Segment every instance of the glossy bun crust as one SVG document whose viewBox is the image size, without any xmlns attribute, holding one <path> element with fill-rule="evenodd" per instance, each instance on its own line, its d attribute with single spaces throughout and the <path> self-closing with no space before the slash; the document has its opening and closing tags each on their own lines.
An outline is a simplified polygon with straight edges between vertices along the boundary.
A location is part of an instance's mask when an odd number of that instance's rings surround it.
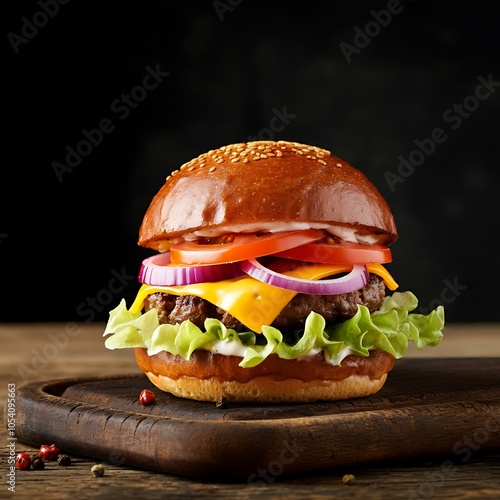
<svg viewBox="0 0 500 500">
<path fill-rule="evenodd" d="M 358 234 L 373 236 L 378 244 L 389 245 L 398 238 L 393 216 L 384 198 L 363 173 L 324 149 L 293 142 L 279 141 L 256 141 L 229 145 L 205 153 L 183 165 L 171 175 L 152 201 L 144 217 L 139 234 L 139 245 L 166 252 L 172 242 L 201 230 L 205 235 L 209 231 L 231 232 L 256 231 L 279 227 L 286 229 L 313 227 L 326 228 L 330 226 L 355 229 Z"/>
<path fill-rule="evenodd" d="M 383 351 L 372 351 L 369 357 L 350 355 L 343 360 L 340 366 L 334 366 L 324 361 L 323 353 L 294 360 L 285 360 L 272 355 L 254 368 L 239 368 L 240 357 L 215 354 L 202 350 L 194 351 L 189 361 L 164 351 L 149 357 L 145 348 L 135 348 L 136 358 L 139 366 L 153 384 L 162 390 L 183 398 L 216 402 L 221 398 L 240 403 L 259 403 L 331 401 L 369 396 L 379 391 L 386 381 L 387 373 L 394 367 L 395 357 Z"/>
</svg>

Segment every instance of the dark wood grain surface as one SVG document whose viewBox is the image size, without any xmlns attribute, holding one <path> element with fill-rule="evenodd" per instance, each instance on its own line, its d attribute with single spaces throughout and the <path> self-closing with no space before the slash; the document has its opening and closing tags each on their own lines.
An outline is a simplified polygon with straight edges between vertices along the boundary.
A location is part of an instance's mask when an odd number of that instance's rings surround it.
<svg viewBox="0 0 500 500">
<path fill-rule="evenodd" d="M 343 430 L 350 428 L 347 416 L 366 411 L 365 415 L 393 411 L 396 415 L 351 447 L 351 453 L 363 458 L 379 446 L 385 431 L 400 448 L 396 458 L 381 459 L 371 463 L 331 464 L 332 456 L 310 457 L 315 468 L 318 460 L 328 466 L 326 470 L 286 474 L 285 467 L 300 462 L 290 439 L 288 451 L 271 446 L 269 452 L 248 476 L 230 481 L 230 474 L 211 474 L 202 478 L 186 477 L 128 465 L 119 444 L 100 460 L 71 450 L 72 465 L 66 468 L 49 461 L 44 470 L 16 471 L 15 490 L 18 498 L 109 498 L 114 495 L 126 498 L 345 498 L 498 498 L 500 494 L 500 459 L 499 430 L 495 423 L 499 415 L 497 358 L 500 363 L 500 328 L 496 325 L 453 325 L 446 328 L 444 341 L 438 348 L 409 353 L 409 359 L 398 363 L 384 389 L 374 397 L 352 403 L 295 405 L 293 416 L 288 405 L 253 408 L 238 405 L 220 409 L 211 404 L 202 412 L 199 402 L 174 403 L 166 394 L 171 421 L 184 416 L 188 425 L 222 424 L 250 426 L 265 421 L 268 434 L 253 434 L 247 445 L 266 439 L 274 443 L 284 435 L 293 437 L 298 428 L 293 425 L 312 418 L 317 421 L 304 436 L 316 439 L 318 447 L 326 448 L 327 438 L 319 439 L 321 419 L 344 419 Z M 115 407 L 126 414 L 137 405 L 130 391 L 135 392 L 146 383 L 139 374 L 132 352 L 122 351 L 109 352 L 102 345 L 102 325 L 80 325 L 69 335 L 68 325 L 3 325 L 0 330 L 3 348 L 0 352 L 2 386 L 1 390 L 2 406 L 6 400 L 10 383 L 21 399 L 25 387 L 41 387 L 53 380 L 85 377 L 92 380 L 97 377 L 123 375 L 138 385 L 110 384 L 104 381 L 97 394 L 89 383 L 67 384 L 52 392 L 78 405 Z M 420 422 L 435 423 L 435 434 L 419 442 L 412 420 L 406 420 L 407 429 L 398 424 L 414 407 L 418 408 Z M 0 436 L 5 444 L 0 451 L 3 478 L 7 478 L 10 454 L 7 427 L 0 428 Z M 161 395 L 160 403 L 144 412 L 144 421 L 160 417 L 157 413 L 165 410 Z M 89 469 L 99 461 L 107 468 L 103 478 L 94 478 Z M 35 451 L 40 443 L 28 444 L 19 440 L 14 442 L 16 451 Z M 433 452 L 445 435 L 452 450 L 441 455 Z M 54 412 L 39 417 L 52 420 L 51 426 L 55 429 L 64 425 Z M 485 358 L 477 361 L 479 369 L 471 374 L 467 359 L 472 356 Z M 224 449 L 219 449 L 218 462 L 234 461 L 230 445 L 223 461 Z M 105 442 L 108 434 L 103 428 L 95 430 L 94 440 Z M 180 436 L 173 432 L 170 439 L 177 442 L 179 456 L 185 453 Z M 134 423 L 130 417 L 115 425 L 126 435 L 127 425 Z M 355 475 L 355 484 L 347 485 L 342 480 L 345 474 Z M 12 495 L 4 480 L 0 498 Z M 417 458 L 404 451 L 421 447 Z M 284 433 L 277 438 L 275 433 L 278 423 Z M 427 364 L 426 377 L 421 377 L 421 367 Z M 334 438 L 340 429 L 334 426 L 330 432 Z M 441 417 L 435 418 L 436 407 L 442 409 Z M 21 431 L 23 423 L 19 414 L 17 422 Z"/>
</svg>

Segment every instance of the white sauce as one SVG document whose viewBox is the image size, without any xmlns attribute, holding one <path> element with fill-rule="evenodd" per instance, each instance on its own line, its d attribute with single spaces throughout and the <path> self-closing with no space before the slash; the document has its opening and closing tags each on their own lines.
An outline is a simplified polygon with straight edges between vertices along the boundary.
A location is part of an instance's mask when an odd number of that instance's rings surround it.
<svg viewBox="0 0 500 500">
<path fill-rule="evenodd" d="M 263 224 L 250 224 L 226 226 L 222 226 L 211 229 L 201 229 L 192 233 L 184 235 L 184 240 L 195 240 L 198 238 L 210 238 L 229 233 L 251 233 L 263 231 L 268 232 L 277 232 L 310 229 L 323 229 L 335 236 L 347 242 L 367 244 L 377 244 L 380 238 L 376 235 L 358 233 L 356 229 L 351 227 L 332 225 L 328 225 L 320 223 L 296 222 L 284 222 L 274 223 L 271 222 Z"/>
<path fill-rule="evenodd" d="M 351 354 L 357 354 L 349 347 L 347 347 L 343 349 L 334 357 L 336 358 L 332 359 L 327 351 L 325 351 L 325 361 L 332 364 L 340 364 L 344 358 Z"/>
<path fill-rule="evenodd" d="M 247 347 L 235 341 L 228 342 L 224 340 L 219 340 L 202 347 L 205 349 L 214 354 L 218 354 L 222 355 L 244 357 L 247 352 Z M 346 357 L 351 354 L 356 354 L 350 347 L 346 347 L 333 359 L 330 358 L 327 351 L 324 351 L 325 361 L 332 364 L 339 364 Z M 323 350 L 320 348 L 314 348 L 298 358 L 299 359 L 316 355 Z"/>
<path fill-rule="evenodd" d="M 219 354 L 229 356 L 235 356 L 244 357 L 247 352 L 247 347 L 243 345 L 236 341 L 232 341 L 228 342 L 224 340 L 219 340 L 202 347 L 207 350 L 214 354 Z"/>
<path fill-rule="evenodd" d="M 307 357 L 314 356 L 321 352 L 323 350 L 320 348 L 313 348 L 308 352 L 296 359 L 306 358 Z"/>
</svg>

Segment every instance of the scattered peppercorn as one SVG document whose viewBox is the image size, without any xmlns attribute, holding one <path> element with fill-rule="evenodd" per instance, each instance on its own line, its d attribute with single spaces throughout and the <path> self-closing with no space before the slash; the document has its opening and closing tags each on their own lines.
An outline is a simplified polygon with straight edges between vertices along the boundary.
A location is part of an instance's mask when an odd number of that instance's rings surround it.
<svg viewBox="0 0 500 500">
<path fill-rule="evenodd" d="M 355 484 L 356 480 L 355 476 L 351 474 L 347 474 L 342 477 L 342 482 L 347 485 L 351 485 Z"/>
<path fill-rule="evenodd" d="M 61 451 L 55 444 L 51 444 L 50 447 L 50 448 L 54 454 L 56 458 L 57 460 L 57 458 L 61 452 Z"/>
<path fill-rule="evenodd" d="M 15 461 L 16 467 L 20 470 L 22 470 L 29 469 L 31 465 L 31 459 L 29 455 L 27 453 L 23 452 L 19 452 L 16 457 Z"/>
<path fill-rule="evenodd" d="M 45 462 L 43 458 L 43 457 L 38 454 L 36 454 L 32 456 L 31 460 L 32 468 L 36 470 L 43 470 L 45 467 Z"/>
<path fill-rule="evenodd" d="M 228 400 L 226 397 L 222 396 L 217 400 L 216 405 L 216 407 L 219 408 L 226 408 L 228 405 Z"/>
<path fill-rule="evenodd" d="M 91 471 L 94 477 L 100 477 L 104 476 L 105 471 L 105 467 L 101 464 L 97 464 L 92 466 Z"/>
<path fill-rule="evenodd" d="M 67 455 L 60 455 L 58 459 L 58 464 L 61 466 L 70 466 L 71 464 L 71 458 Z"/>
<path fill-rule="evenodd" d="M 155 394 L 151 390 L 145 389 L 140 393 L 139 399 L 140 403 L 144 405 L 149 405 L 154 403 L 155 401 Z"/>
<path fill-rule="evenodd" d="M 53 461 L 57 460 L 59 454 L 60 454 L 61 450 L 54 444 L 50 445 L 42 444 L 40 447 L 40 456 L 45 460 L 49 461 Z"/>
</svg>

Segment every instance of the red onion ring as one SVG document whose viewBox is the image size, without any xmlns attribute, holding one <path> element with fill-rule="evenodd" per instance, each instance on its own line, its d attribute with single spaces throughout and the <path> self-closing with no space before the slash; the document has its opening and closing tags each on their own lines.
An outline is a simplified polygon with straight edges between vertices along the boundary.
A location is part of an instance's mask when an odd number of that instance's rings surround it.
<svg viewBox="0 0 500 500">
<path fill-rule="evenodd" d="M 154 286 L 181 286 L 196 283 L 221 281 L 233 278 L 241 275 L 242 273 L 237 263 L 233 263 L 213 265 L 184 266 L 174 265 L 170 265 L 170 252 L 157 254 L 145 259 L 141 265 L 138 276 L 138 281 L 141 283 Z"/>
<path fill-rule="evenodd" d="M 354 265 L 352 271 L 343 277 L 324 280 L 311 280 L 292 277 L 278 273 L 264 266 L 255 259 L 250 259 L 240 263 L 241 270 L 255 279 L 274 286 L 296 292 L 313 295 L 336 295 L 351 292 L 360 289 L 368 283 L 369 279 L 369 274 L 365 265 Z"/>
</svg>

